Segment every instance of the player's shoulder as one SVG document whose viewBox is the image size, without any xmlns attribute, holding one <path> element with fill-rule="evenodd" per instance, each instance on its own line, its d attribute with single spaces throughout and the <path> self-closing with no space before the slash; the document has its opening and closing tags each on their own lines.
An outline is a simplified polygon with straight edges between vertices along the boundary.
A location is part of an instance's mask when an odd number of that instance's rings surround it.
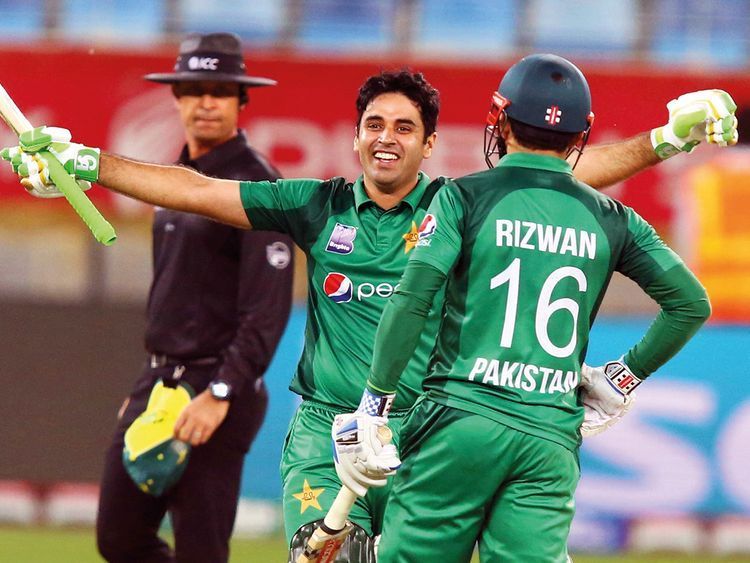
<svg viewBox="0 0 750 563">
<path fill-rule="evenodd" d="M 580 193 L 580 198 L 585 200 L 589 206 L 595 208 L 600 214 L 608 216 L 616 216 L 626 218 L 632 210 L 620 201 L 573 177 L 572 181 Z"/>
<path fill-rule="evenodd" d="M 449 190 L 462 199 L 468 198 L 472 199 L 480 193 L 496 191 L 498 186 L 508 185 L 501 177 L 505 172 L 495 168 L 480 171 L 453 178 L 446 178 L 443 189 Z"/>
<path fill-rule="evenodd" d="M 428 208 L 432 201 L 445 185 L 451 182 L 451 178 L 444 176 L 439 176 L 432 179 L 428 178 L 429 182 L 425 188 L 418 205 L 422 208 Z"/>
<path fill-rule="evenodd" d="M 353 193 L 354 189 L 354 183 L 349 181 L 345 178 L 340 176 L 332 177 L 326 180 L 322 181 L 321 188 L 330 190 L 339 193 Z"/>
<path fill-rule="evenodd" d="M 445 176 L 438 176 L 429 180 L 429 182 L 425 189 L 425 194 L 423 199 L 431 200 L 435 195 L 437 193 L 447 184 L 451 183 L 453 181 L 452 178 Z"/>
<path fill-rule="evenodd" d="M 336 176 L 323 180 L 319 179 L 305 178 L 289 180 L 280 180 L 279 183 L 283 189 L 284 185 L 292 186 L 307 199 L 307 207 L 315 207 L 321 209 L 328 208 L 335 209 L 343 207 L 349 207 L 353 205 L 355 200 L 353 183 L 348 181 L 343 177 Z"/>
<path fill-rule="evenodd" d="M 431 179 L 430 183 L 427 187 L 439 187 L 444 185 L 449 182 L 453 181 L 453 178 L 446 176 L 438 176 L 432 179 Z"/>
<path fill-rule="evenodd" d="M 482 170 L 454 178 L 450 179 L 450 183 L 463 189 L 470 189 L 485 185 L 489 183 L 496 182 L 499 175 L 505 174 L 506 170 L 502 168 L 492 168 L 490 169 Z"/>
<path fill-rule="evenodd" d="M 343 177 L 337 176 L 322 180 L 314 180 L 310 179 L 307 186 L 315 191 L 321 200 L 327 200 L 354 199 L 354 184 Z"/>
<path fill-rule="evenodd" d="M 433 179 L 426 189 L 423 197 L 423 201 L 428 203 L 439 193 L 447 190 L 462 199 L 465 197 L 465 192 L 477 190 L 480 185 L 487 185 L 491 184 L 484 178 L 489 170 L 458 177 L 439 176 Z"/>
</svg>

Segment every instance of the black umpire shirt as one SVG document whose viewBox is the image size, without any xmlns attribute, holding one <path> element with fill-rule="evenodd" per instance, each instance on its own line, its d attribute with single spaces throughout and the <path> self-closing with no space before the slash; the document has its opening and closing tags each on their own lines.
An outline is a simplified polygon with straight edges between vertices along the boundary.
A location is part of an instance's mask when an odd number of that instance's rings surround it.
<svg viewBox="0 0 750 563">
<path fill-rule="evenodd" d="M 290 238 L 278 233 L 249 231 L 224 225 L 198 215 L 157 208 L 153 226 L 153 278 L 147 308 L 146 348 L 149 353 L 162 354 L 186 362 L 216 358 L 221 365 L 214 378 L 224 380 L 231 384 L 235 393 L 239 393 L 245 382 L 255 380 L 265 372 L 287 323 L 290 309 L 293 268 L 293 246 Z M 248 145 L 244 133 L 240 131 L 237 136 L 195 160 L 190 160 L 185 146 L 177 162 L 210 176 L 240 180 L 275 180 L 280 174 Z"/>
</svg>

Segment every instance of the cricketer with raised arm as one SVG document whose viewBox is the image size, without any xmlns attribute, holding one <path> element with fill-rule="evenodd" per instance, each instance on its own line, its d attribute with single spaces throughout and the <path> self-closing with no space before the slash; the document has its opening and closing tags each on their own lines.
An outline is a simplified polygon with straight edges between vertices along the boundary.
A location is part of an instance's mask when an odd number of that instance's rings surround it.
<svg viewBox="0 0 750 563">
<path fill-rule="evenodd" d="M 624 404 L 635 387 L 681 349 L 708 317 L 711 311 L 705 290 L 680 259 L 635 211 L 577 181 L 566 158 L 575 150 L 583 152 L 593 119 L 588 84 L 577 66 L 555 55 L 531 55 L 516 63 L 502 78 L 491 116 L 490 140 L 502 140 L 500 163 L 488 170 L 449 181 L 432 201 L 421 229 L 419 242 L 391 299 L 386 305 L 376 336 L 372 365 L 364 395 L 367 407 L 352 415 L 365 426 L 381 423 L 384 407 L 394 400 L 400 375 L 415 348 L 438 291 L 446 286 L 442 320 L 421 397 L 402 423 L 400 449 L 403 465 L 396 475 L 386 509 L 379 562 L 430 561 L 468 562 L 477 541 L 481 560 L 518 563 L 567 561 L 567 538 L 575 508 L 574 492 L 580 475 L 578 460 L 582 424 L 591 413 L 592 432 L 605 424 L 608 401 Z M 591 327 L 614 271 L 633 279 L 662 309 L 647 333 L 619 360 L 590 371 L 582 384 L 581 373 Z M 545 118 L 545 109 L 554 105 L 563 114 L 560 123 Z"/>
<path fill-rule="evenodd" d="M 690 152 L 701 142 L 722 146 L 736 145 L 738 134 L 735 113 L 736 105 L 729 94 L 721 90 L 713 89 L 684 94 L 668 103 L 669 123 L 651 130 L 650 138 L 654 153 L 661 159 L 669 158 L 681 152 Z M 40 198 L 59 197 L 63 195 L 51 181 L 49 167 L 40 152 L 49 148 L 49 153 L 57 158 L 72 176 L 83 181 L 96 181 L 99 177 L 99 149 L 93 149 L 71 142 L 70 132 L 62 128 L 41 126 L 21 134 L 18 146 L 0 150 L 0 156 L 11 163 L 13 170 L 20 175 L 22 184 L 30 194 Z M 191 181 L 201 177 L 187 170 L 139 163 L 113 157 L 111 162 L 126 171 L 134 165 L 139 169 L 129 176 L 139 179 L 128 185 L 119 180 L 129 174 L 118 174 L 117 191 L 157 205 L 206 214 L 223 221 L 247 225 L 247 218 L 241 208 L 236 220 L 230 219 L 218 209 L 220 200 L 216 197 L 213 211 L 195 207 L 189 196 Z M 615 396 L 614 404 L 604 396 L 600 399 L 592 398 L 587 410 L 592 417 L 583 424 L 585 432 L 600 429 L 618 417 L 629 404 Z M 594 146 L 588 148 L 587 154 L 608 150 L 617 145 Z M 587 371 L 583 374 L 584 385 L 602 371 Z M 171 185 L 178 182 L 185 184 L 186 190 L 172 190 Z M 363 481 L 366 486 L 371 484 L 371 477 L 364 476 Z M 606 387 L 595 393 L 596 398 L 604 393 Z M 633 171 L 627 170 L 621 174 L 624 178 Z M 168 170 L 171 175 L 166 181 L 163 176 Z M 77 158 L 82 153 L 86 158 Z M 593 178 L 587 181 L 596 184 Z M 368 404 L 363 398 L 362 405 Z"/>
<path fill-rule="evenodd" d="M 702 141 L 719 146 L 734 146 L 738 139 L 736 104 L 727 92 L 717 89 L 689 93 L 672 100 L 667 105 L 670 115 L 669 124 L 652 130 L 650 136 L 654 151 L 663 160 L 684 152 L 691 152 Z M 594 368 L 583 363 L 580 374 L 584 415 L 580 428 L 583 438 L 599 434 L 620 420 L 630 409 L 637 396 L 632 392 L 642 382 L 621 359 Z M 336 449 L 336 430 L 346 423 L 356 423 L 364 435 L 372 433 L 373 429 L 387 423 L 387 416 L 395 396 L 393 389 L 378 387 L 370 378 L 358 408 L 354 413 L 338 415 L 334 431 L 334 445 Z M 361 460 L 351 459 L 351 453 L 348 457 L 338 456 L 347 463 L 347 468 L 337 468 L 341 479 L 353 489 L 352 480 L 357 479 L 361 488 L 372 486 L 376 478 L 394 473 L 387 466 L 397 466 L 392 460 L 388 459 L 381 471 L 365 470 Z M 407 352 L 401 357 L 394 353 L 399 347 L 394 348 L 379 358 L 381 362 L 400 366 L 409 359 L 411 346 L 408 338 L 403 340 L 403 332 L 397 331 L 399 342 Z M 368 460 L 371 468 L 380 452 L 368 447 L 369 441 L 363 439 L 359 445 L 362 457 Z M 494 127 L 496 122 L 498 106 L 493 106 L 488 122 L 488 127 Z M 489 146 L 487 156 L 497 155 L 497 150 Z M 400 374 L 401 367 L 390 372 Z"/>
<path fill-rule="evenodd" d="M 668 102 L 669 122 L 650 131 L 652 149 L 658 160 L 664 160 L 682 152 L 689 153 L 701 142 L 718 146 L 733 146 L 738 141 L 738 126 L 735 112 L 737 107 L 731 96 L 723 90 L 713 89 L 684 94 Z M 0 149 L 0 157 L 10 162 L 14 171 L 20 176 L 23 187 L 32 195 L 39 198 L 64 197 L 64 193 L 56 187 L 49 174 L 49 167 L 39 153 L 47 149 L 86 190 L 90 187 L 90 182 L 99 180 L 100 149 L 71 142 L 70 130 L 57 127 L 40 126 L 19 135 L 19 146 Z M 138 170 L 163 182 L 124 181 L 119 177 L 101 185 L 147 203 L 214 216 L 223 222 L 231 222 L 217 213 L 195 208 L 186 198 L 169 198 L 171 183 L 186 179 L 172 170 L 171 177 L 164 181 L 165 169 L 174 168 L 154 165 Z M 616 163 L 623 171 L 605 172 L 606 167 L 600 167 L 602 172 L 590 171 L 587 180 L 593 187 L 605 187 L 629 177 L 650 163 Z M 588 155 L 605 151 L 608 157 L 615 157 L 620 149 L 625 149 L 625 143 L 589 146 Z M 140 163 L 117 158 L 116 165 L 134 172 Z M 151 186 L 144 190 L 137 189 L 144 184 Z M 185 196 L 193 190 L 184 189 Z M 640 145 L 636 137 L 631 142 Z M 248 226 L 246 219 L 239 221 Z"/>
<path fill-rule="evenodd" d="M 379 443 L 371 441 L 363 447 L 375 448 L 372 459 L 353 446 L 333 464 L 329 431 L 335 414 L 356 410 L 371 360 L 375 330 L 387 298 L 383 295 L 364 292 L 368 281 L 394 288 L 418 240 L 418 226 L 423 223 L 429 203 L 440 190 L 445 178 L 432 183 L 418 171 L 425 148 L 421 130 L 415 140 L 417 156 L 409 162 L 405 148 L 391 136 L 387 121 L 382 134 L 391 146 L 389 169 L 410 163 L 410 172 L 404 175 L 412 189 L 396 208 L 379 204 L 368 171 L 379 154 L 365 134 L 370 131 L 371 106 L 391 112 L 394 100 L 412 111 L 409 119 L 421 128 L 425 114 L 401 95 L 387 91 L 375 98 L 358 122 L 360 159 L 363 163 L 363 177 L 349 184 L 342 177 L 329 180 L 281 180 L 277 182 L 238 182 L 208 178 L 185 169 L 141 163 L 102 153 L 99 183 L 115 191 L 163 207 L 199 213 L 230 224 L 289 232 L 307 255 L 310 298 L 308 312 L 308 339 L 291 389 L 304 398 L 294 424 L 296 441 L 304 439 L 305 449 L 287 448 L 288 471 L 285 475 L 285 528 L 294 546 L 299 544 L 328 510 L 343 478 L 337 477 L 337 470 L 362 481 L 362 487 L 383 485 L 357 501 L 349 518 L 356 528 L 350 537 L 359 539 L 343 552 L 368 554 L 370 537 L 379 531 L 383 507 L 390 481 L 386 476 L 397 464 L 389 451 L 386 459 L 380 459 Z M 693 140 L 730 145 L 734 136 L 732 104 L 725 103 L 725 94 L 714 90 L 696 93 L 701 100 L 670 113 L 670 122 L 663 127 L 676 152 L 693 148 Z M 600 188 L 621 180 L 659 161 L 647 132 L 619 143 L 589 147 L 575 170 L 577 176 Z M 430 351 L 433 347 L 442 305 L 436 301 L 421 340 L 401 380 L 390 417 L 396 445 L 400 420 L 419 395 Z M 35 157 L 21 150 L 14 159 L 32 195 L 38 195 L 30 183 L 35 176 L 47 187 L 47 179 L 32 170 Z M 43 128 L 34 137 L 20 140 L 28 152 L 52 138 Z M 385 413 L 390 405 L 379 401 L 364 401 L 361 413 L 370 406 Z M 694 120 L 687 130 L 677 126 L 688 110 Z M 378 74 L 364 84 L 382 81 Z M 315 427 L 307 423 L 314 414 Z M 348 327 L 345 331 L 330 327 Z"/>
</svg>

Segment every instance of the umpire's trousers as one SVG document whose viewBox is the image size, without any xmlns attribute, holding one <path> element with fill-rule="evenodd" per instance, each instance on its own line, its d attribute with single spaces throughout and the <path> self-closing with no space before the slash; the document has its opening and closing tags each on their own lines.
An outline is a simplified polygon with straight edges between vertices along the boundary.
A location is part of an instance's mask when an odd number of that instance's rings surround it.
<svg viewBox="0 0 750 563">
<path fill-rule="evenodd" d="M 248 382 L 237 397 L 233 399 L 226 418 L 206 444 L 193 448 L 184 474 L 176 485 L 159 498 L 140 491 L 123 468 L 122 457 L 124 432 L 136 417 L 144 411 L 153 385 L 162 377 L 171 377 L 175 366 L 152 368 L 147 366 L 132 391 L 129 404 L 119 421 L 111 444 L 106 454 L 100 494 L 96 531 L 98 551 L 109 563 L 223 563 L 228 561 L 229 543 L 235 517 L 244 458 L 263 421 L 268 399 L 265 386 L 261 378 L 253 385 Z M 202 392 L 213 377 L 216 366 L 187 366 L 180 379 L 189 383 L 197 393 Z M 170 514 L 175 540 L 174 551 L 157 535 L 166 512 Z"/>
</svg>

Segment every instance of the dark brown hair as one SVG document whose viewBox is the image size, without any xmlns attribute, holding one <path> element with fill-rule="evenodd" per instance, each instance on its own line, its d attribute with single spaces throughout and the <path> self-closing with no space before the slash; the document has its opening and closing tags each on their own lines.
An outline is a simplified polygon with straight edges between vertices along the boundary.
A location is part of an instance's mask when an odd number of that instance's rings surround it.
<svg viewBox="0 0 750 563">
<path fill-rule="evenodd" d="M 379 74 L 369 77 L 360 88 L 356 102 L 357 114 L 357 130 L 361 121 L 362 116 L 370 102 L 379 95 L 392 92 L 400 93 L 416 104 L 419 110 L 425 130 L 425 139 L 436 131 L 440 105 L 439 92 L 426 81 L 422 73 L 405 70 L 398 71 L 384 71 Z"/>
</svg>

